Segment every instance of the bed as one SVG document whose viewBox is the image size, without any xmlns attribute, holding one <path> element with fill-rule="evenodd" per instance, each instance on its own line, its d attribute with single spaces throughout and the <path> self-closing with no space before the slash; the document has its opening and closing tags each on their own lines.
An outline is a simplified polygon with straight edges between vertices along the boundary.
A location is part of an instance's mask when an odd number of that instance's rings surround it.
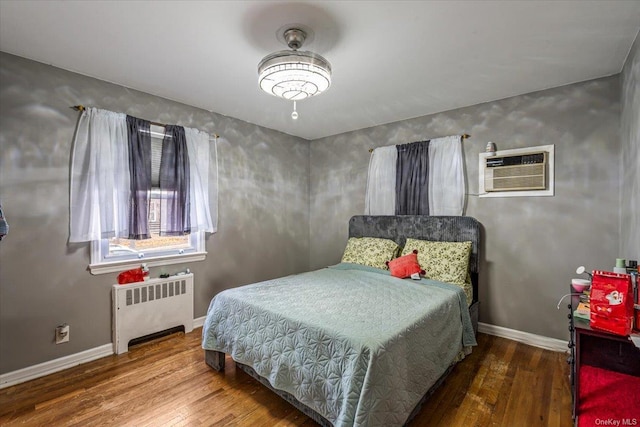
<svg viewBox="0 0 640 427">
<path fill-rule="evenodd" d="M 466 294 L 463 287 L 429 279 L 401 279 L 391 276 L 387 270 L 357 263 L 345 262 L 318 270 L 223 291 L 212 299 L 204 324 L 202 344 L 206 363 L 215 370 L 224 370 L 225 353 L 232 357 L 237 366 L 271 389 L 321 425 L 330 426 L 398 426 L 406 424 L 417 412 L 425 398 L 435 390 L 457 362 L 470 352 L 477 331 L 480 224 L 472 217 L 387 216 L 353 216 L 349 223 L 349 243 L 370 238 L 393 241 L 402 248 L 412 240 L 443 242 L 470 242 L 467 273 L 471 288 Z"/>
</svg>

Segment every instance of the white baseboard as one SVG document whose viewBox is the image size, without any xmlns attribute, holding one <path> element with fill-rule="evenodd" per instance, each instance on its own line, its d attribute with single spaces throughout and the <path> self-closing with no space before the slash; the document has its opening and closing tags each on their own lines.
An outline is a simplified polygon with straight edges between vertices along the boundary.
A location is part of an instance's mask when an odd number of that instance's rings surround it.
<svg viewBox="0 0 640 427">
<path fill-rule="evenodd" d="M 0 389 L 4 388 L 34 379 L 44 376 L 113 354 L 113 345 L 110 343 L 98 347 L 49 361 L 0 375 Z"/>
<path fill-rule="evenodd" d="M 478 325 L 478 331 L 483 333 L 513 340 L 519 342 L 534 346 L 553 351 L 562 352 L 568 351 L 567 342 L 562 340 L 529 333 L 507 328 L 479 322 Z"/>
<path fill-rule="evenodd" d="M 193 320 L 193 326 L 194 328 L 201 327 L 204 325 L 204 321 L 206 318 L 206 316 L 202 316 Z"/>
<path fill-rule="evenodd" d="M 8 387 L 51 374 L 66 369 L 104 357 L 114 354 L 113 344 L 109 343 L 95 348 L 31 366 L 4 374 L 0 374 L 0 389 Z M 206 316 L 202 316 L 193 320 L 193 328 L 202 327 Z"/>
</svg>

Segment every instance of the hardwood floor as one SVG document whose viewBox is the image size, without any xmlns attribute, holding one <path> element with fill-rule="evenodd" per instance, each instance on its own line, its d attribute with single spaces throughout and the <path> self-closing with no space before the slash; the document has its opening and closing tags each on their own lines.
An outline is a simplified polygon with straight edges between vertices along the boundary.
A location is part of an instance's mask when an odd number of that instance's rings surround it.
<svg viewBox="0 0 640 427">
<path fill-rule="evenodd" d="M 204 362 L 204 354 L 200 346 L 201 328 L 187 334 L 179 333 L 132 347 L 128 353 L 104 358 L 32 381 L 0 390 L 0 425 L 57 426 L 315 426 L 314 422 L 240 370 L 227 357 L 227 370 L 223 373 L 214 372 Z M 501 338 L 480 334 L 472 355 L 457 365 L 444 383 L 425 404 L 410 426 L 509 426 L 571 426 L 571 398 L 566 355 L 544 350 Z"/>
</svg>

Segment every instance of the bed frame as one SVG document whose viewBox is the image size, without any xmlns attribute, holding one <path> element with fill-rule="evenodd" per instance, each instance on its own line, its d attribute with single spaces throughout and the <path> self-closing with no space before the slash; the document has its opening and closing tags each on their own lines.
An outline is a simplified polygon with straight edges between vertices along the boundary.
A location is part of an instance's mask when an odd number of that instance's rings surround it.
<svg viewBox="0 0 640 427">
<path fill-rule="evenodd" d="M 407 238 L 436 241 L 472 241 L 469 267 L 473 290 L 473 301 L 469 308 L 474 331 L 477 335 L 479 301 L 478 300 L 478 283 L 480 259 L 480 241 L 481 235 L 480 224 L 475 218 L 456 216 L 365 216 L 353 216 L 349 222 L 349 237 L 375 237 L 391 239 L 403 247 Z M 322 426 L 328 427 L 332 425 L 329 421 L 309 407 L 301 403 L 289 393 L 274 389 L 268 381 L 260 376 L 249 366 L 236 362 L 235 365 L 254 378 Z M 205 350 L 205 362 L 216 371 L 223 371 L 225 366 L 225 353 L 211 350 Z M 417 415 L 426 399 L 438 388 L 453 369 L 453 364 L 447 370 L 426 393 L 407 419 L 406 424 Z"/>
</svg>

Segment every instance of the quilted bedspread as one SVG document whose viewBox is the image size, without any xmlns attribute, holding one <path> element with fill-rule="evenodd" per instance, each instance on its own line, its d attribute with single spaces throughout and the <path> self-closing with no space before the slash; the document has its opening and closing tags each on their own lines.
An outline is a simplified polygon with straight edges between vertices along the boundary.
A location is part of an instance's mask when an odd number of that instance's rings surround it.
<svg viewBox="0 0 640 427">
<path fill-rule="evenodd" d="M 412 281 L 391 277 L 388 272 L 352 264 L 339 264 L 332 267 L 223 291 L 212 299 L 203 329 L 203 348 L 228 353 L 236 361 L 250 366 L 276 389 L 284 390 L 337 426 L 401 426 L 425 393 L 455 360 L 463 347 L 476 345 L 464 292 L 459 287 L 429 280 Z"/>
</svg>

